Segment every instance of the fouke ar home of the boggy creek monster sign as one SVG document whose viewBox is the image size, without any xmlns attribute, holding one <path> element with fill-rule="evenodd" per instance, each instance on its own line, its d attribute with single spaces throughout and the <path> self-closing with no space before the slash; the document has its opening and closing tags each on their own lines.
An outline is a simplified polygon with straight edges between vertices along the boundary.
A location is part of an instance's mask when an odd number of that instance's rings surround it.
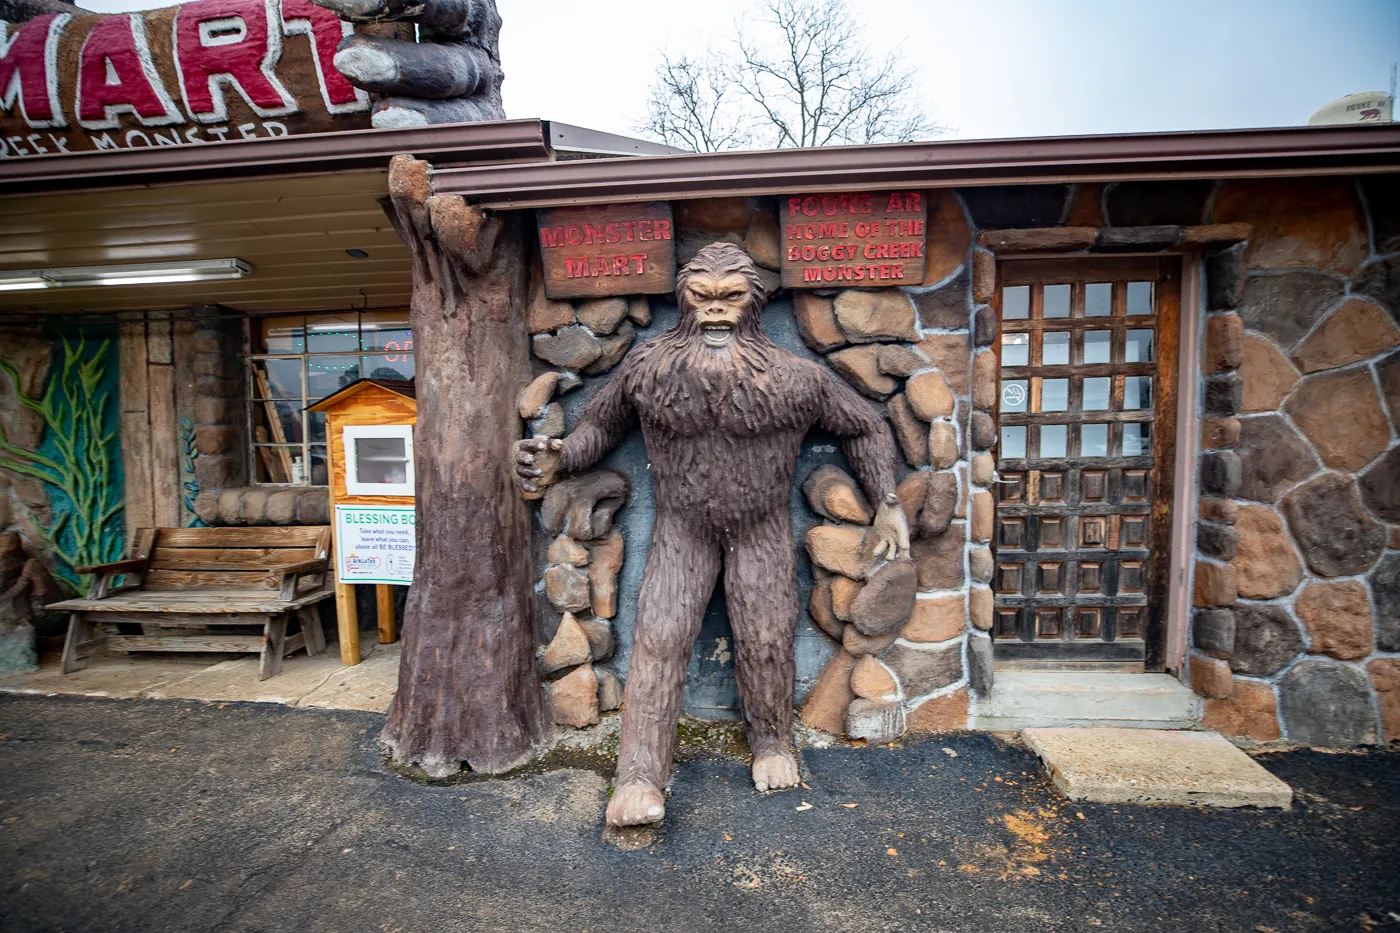
<svg viewBox="0 0 1400 933">
<path fill-rule="evenodd" d="M 342 37 L 353 28 L 328 10 L 305 0 L 193 0 L 182 5 L 140 13 L 108 15 L 45 14 L 19 23 L 0 22 L 0 157 L 13 158 L 76 151 L 188 145 L 369 126 L 370 98 L 336 70 L 332 61 Z"/>
</svg>

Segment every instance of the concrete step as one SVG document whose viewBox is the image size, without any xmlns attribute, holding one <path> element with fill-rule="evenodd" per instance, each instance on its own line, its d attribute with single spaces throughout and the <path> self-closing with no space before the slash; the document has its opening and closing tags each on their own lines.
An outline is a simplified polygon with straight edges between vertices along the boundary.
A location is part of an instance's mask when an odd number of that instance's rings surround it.
<svg viewBox="0 0 1400 933">
<path fill-rule="evenodd" d="M 1197 723 L 1198 698 L 1183 684 L 1167 674 L 1123 673 L 1104 673 L 1077 671 L 997 671 L 990 696 L 975 699 L 971 728 L 986 731 L 1017 731 L 1029 728 L 1075 726 L 1165 729 L 1187 728 Z"/>
<path fill-rule="evenodd" d="M 1221 807 L 1290 808 L 1292 793 L 1290 787 L 1217 733 L 1202 731 L 1173 731 L 1115 728 L 1046 728 L 1025 730 L 1021 737 L 1042 760 L 1054 783 L 1071 799 L 1110 804 L 1166 804 Z"/>
</svg>

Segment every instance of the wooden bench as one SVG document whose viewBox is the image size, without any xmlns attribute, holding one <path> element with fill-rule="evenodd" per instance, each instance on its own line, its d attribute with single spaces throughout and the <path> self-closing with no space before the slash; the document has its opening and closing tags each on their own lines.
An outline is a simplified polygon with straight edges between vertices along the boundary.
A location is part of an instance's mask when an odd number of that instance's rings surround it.
<svg viewBox="0 0 1400 933">
<path fill-rule="evenodd" d="M 327 526 L 140 529 L 134 537 L 128 559 L 76 570 L 93 576 L 87 596 L 52 604 L 46 608 L 71 613 L 63 657 L 64 674 L 81 669 L 90 655 L 112 651 L 236 652 L 260 654 L 259 680 L 278 674 L 283 656 L 303 647 L 310 656 L 325 650 L 325 640 L 315 604 L 334 595 L 330 562 L 331 529 Z M 144 634 L 122 633 L 120 623 L 139 624 Z M 239 627 L 262 626 L 261 634 L 241 633 Z M 300 631 L 288 637 L 287 628 L 294 617 Z M 219 630 L 224 626 L 236 627 L 227 635 Z M 164 633 L 149 634 L 151 627 Z"/>
</svg>

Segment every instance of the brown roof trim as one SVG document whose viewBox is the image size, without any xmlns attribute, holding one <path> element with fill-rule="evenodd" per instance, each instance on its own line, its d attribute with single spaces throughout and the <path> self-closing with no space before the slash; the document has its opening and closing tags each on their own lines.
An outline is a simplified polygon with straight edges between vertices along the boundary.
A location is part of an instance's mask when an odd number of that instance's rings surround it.
<svg viewBox="0 0 1400 933">
<path fill-rule="evenodd" d="M 857 188 L 937 187 L 1172 178 L 1214 178 L 1400 171 L 1400 124 L 1325 127 L 938 142 L 550 162 L 434 169 L 434 190 L 463 195 L 489 208 L 504 209 L 643 200 L 811 192 Z"/>
<path fill-rule="evenodd" d="M 197 145 L 82 152 L 0 160 L 0 195 L 22 195 L 54 190 L 80 190 L 202 180 L 385 168 L 393 154 L 408 153 L 439 163 L 486 162 L 510 160 L 539 160 L 551 158 L 547 124 L 538 118 L 391 129 L 367 129 Z"/>
<path fill-rule="evenodd" d="M 346 398 L 359 393 L 371 386 L 376 386 L 390 391 L 403 397 L 416 400 L 415 380 L 385 379 L 366 377 L 356 380 L 306 407 L 305 411 L 325 411 Z"/>
</svg>

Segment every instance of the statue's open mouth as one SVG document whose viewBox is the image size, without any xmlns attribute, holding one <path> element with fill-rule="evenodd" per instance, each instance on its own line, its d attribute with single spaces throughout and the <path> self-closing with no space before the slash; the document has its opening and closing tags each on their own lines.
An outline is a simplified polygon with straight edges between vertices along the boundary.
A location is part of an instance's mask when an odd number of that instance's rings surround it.
<svg viewBox="0 0 1400 933">
<path fill-rule="evenodd" d="M 733 325 L 726 323 L 702 324 L 702 338 L 705 344 L 712 347 L 723 347 L 729 343 L 733 334 Z"/>
</svg>

